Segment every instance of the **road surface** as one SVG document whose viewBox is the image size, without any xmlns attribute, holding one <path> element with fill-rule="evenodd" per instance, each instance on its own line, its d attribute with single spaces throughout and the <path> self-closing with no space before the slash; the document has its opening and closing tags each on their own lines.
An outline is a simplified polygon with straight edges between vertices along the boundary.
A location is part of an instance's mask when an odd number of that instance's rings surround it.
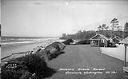
<svg viewBox="0 0 128 79">
<path fill-rule="evenodd" d="M 98 47 L 91 47 L 88 45 L 70 45 L 65 48 L 65 53 L 59 56 L 55 59 L 51 60 L 53 61 L 48 62 L 48 66 L 52 68 L 57 70 L 57 72 L 56 73 L 52 75 L 53 76 L 47 79 L 127 79 L 128 77 L 125 73 L 125 76 L 122 70 L 123 65 L 123 61 L 120 60 L 109 56 L 101 53 Z"/>
</svg>

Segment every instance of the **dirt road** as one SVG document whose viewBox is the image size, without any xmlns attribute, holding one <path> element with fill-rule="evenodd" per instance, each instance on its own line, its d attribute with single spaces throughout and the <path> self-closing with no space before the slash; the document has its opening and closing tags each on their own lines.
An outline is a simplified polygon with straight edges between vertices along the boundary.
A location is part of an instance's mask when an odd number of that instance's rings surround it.
<svg viewBox="0 0 128 79">
<path fill-rule="evenodd" d="M 57 70 L 57 73 L 56 73 L 51 77 L 47 79 L 126 79 L 127 76 L 123 74 L 122 68 L 123 66 L 123 61 L 120 60 L 106 55 L 101 53 L 98 47 L 91 47 L 88 45 L 70 45 L 65 48 L 65 53 L 61 55 L 57 58 L 49 62 L 48 61 L 48 65 L 52 68 Z"/>
</svg>

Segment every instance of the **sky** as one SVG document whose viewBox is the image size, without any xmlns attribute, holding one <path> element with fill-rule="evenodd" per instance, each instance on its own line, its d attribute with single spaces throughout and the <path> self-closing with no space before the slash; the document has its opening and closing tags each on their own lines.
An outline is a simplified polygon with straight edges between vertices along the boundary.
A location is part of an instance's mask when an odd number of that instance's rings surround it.
<svg viewBox="0 0 128 79">
<path fill-rule="evenodd" d="M 116 0 L 110 1 L 112 0 L 107 1 L 93 0 L 90 1 L 86 0 L 61 0 L 18 0 L 2 0 L 1 5 L 2 5 L 1 12 L 2 12 L 1 15 L 2 32 L 2 36 L 32 36 L 55 37 L 60 36 L 63 34 L 61 33 L 71 34 L 75 33 L 80 30 L 97 30 L 97 27 L 102 24 L 105 24 L 110 25 L 110 21 L 114 18 L 116 18 L 119 20 L 119 24 L 123 27 L 126 22 L 128 22 L 128 1 L 124 0 Z"/>
</svg>

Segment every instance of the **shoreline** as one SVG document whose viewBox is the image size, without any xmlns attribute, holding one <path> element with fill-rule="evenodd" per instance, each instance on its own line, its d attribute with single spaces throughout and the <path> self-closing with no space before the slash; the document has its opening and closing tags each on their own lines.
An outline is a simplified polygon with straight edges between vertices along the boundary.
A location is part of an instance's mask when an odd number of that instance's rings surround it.
<svg viewBox="0 0 128 79">
<path fill-rule="evenodd" d="M 35 48 L 39 46 L 44 46 L 44 47 L 56 41 L 62 41 L 58 39 L 47 39 L 49 40 L 44 40 L 32 43 L 27 43 L 15 44 L 5 45 L 1 45 L 1 58 L 5 57 L 12 54 L 12 53 L 16 53 L 21 52 L 31 51 Z"/>
</svg>

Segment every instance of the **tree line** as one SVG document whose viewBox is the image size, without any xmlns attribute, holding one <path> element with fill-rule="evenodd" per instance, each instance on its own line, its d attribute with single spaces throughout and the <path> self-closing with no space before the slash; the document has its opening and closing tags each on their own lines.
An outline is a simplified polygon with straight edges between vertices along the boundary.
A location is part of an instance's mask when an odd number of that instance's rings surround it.
<svg viewBox="0 0 128 79">
<path fill-rule="evenodd" d="M 71 39 L 82 40 L 89 39 L 93 36 L 98 33 L 104 35 L 109 38 L 114 38 L 112 37 L 117 36 L 123 39 L 124 38 L 128 37 L 128 23 L 127 21 L 123 27 L 122 28 L 119 24 L 119 22 L 117 18 L 113 18 L 110 22 L 110 26 L 105 25 L 107 24 L 102 24 L 97 27 L 98 30 L 94 31 L 95 30 L 88 30 L 90 31 L 82 30 L 84 31 L 80 30 L 77 32 L 73 34 L 65 34 L 67 33 L 61 34 L 63 35 L 59 38 L 62 39 Z"/>
</svg>

